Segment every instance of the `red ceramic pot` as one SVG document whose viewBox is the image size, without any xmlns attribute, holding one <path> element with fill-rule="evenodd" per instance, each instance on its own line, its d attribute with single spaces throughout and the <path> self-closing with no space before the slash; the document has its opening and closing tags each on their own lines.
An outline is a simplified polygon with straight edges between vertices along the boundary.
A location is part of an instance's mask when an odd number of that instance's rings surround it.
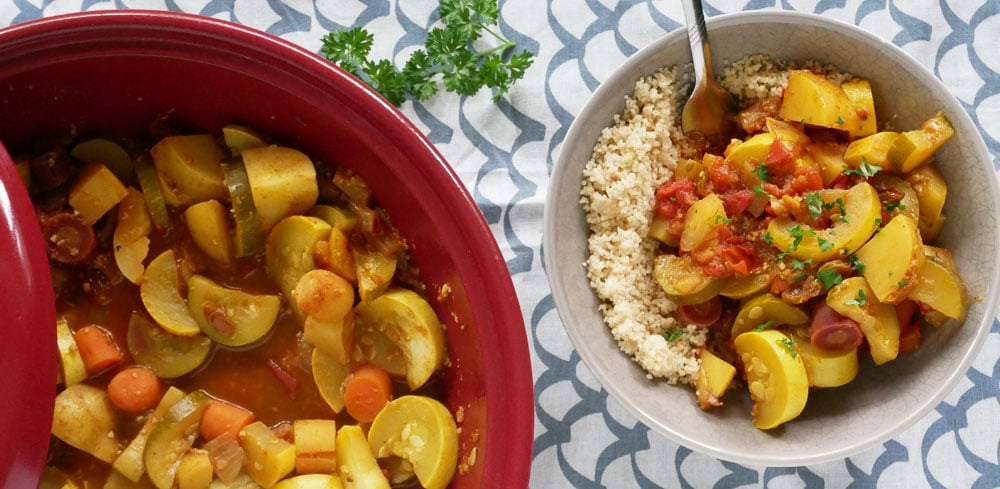
<svg viewBox="0 0 1000 489">
<path fill-rule="evenodd" d="M 229 121 L 244 122 L 323 161 L 350 168 L 368 182 L 375 197 L 410 244 L 413 259 L 430 291 L 449 283 L 452 293 L 444 302 L 431 301 L 445 320 L 451 363 L 444 376 L 446 403 L 453 412 L 462 406 L 464 414 L 460 439 L 460 462 L 474 452 L 474 464 L 454 479 L 451 488 L 527 487 L 533 440 L 532 380 L 524 324 L 509 272 L 482 214 L 450 166 L 414 125 L 371 90 L 326 60 L 295 45 L 256 30 L 210 18 L 184 14 L 133 10 L 72 14 L 15 25 L 0 32 L 0 138 L 9 149 L 24 148 L 39 136 L 64 133 L 72 124 L 82 131 L 124 136 L 141 135 L 155 115 L 172 108 L 176 119 L 213 132 Z M 0 486 L 33 488 L 47 447 L 56 362 L 51 289 L 35 218 L 22 188 L 10 191 L 0 205 L 4 219 L 2 268 L 15 271 L 15 281 L 4 279 L 0 326 L 6 331 L 0 354 L 5 377 L 23 379 L 2 392 L 0 426 L 8 443 L 0 444 Z M 0 162 L 4 186 L 12 189 L 19 183 L 9 161 Z M 30 287 L 32 303 L 23 302 L 25 287 Z"/>
</svg>

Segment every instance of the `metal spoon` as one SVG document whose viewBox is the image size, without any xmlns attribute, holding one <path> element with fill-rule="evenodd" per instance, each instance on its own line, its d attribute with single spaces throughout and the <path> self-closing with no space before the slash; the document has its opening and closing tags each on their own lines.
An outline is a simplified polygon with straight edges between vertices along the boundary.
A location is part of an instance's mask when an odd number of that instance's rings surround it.
<svg viewBox="0 0 1000 489">
<path fill-rule="evenodd" d="M 731 110 L 731 94 L 716 82 L 713 74 L 710 48 L 701 0 L 685 0 L 683 3 L 689 41 L 691 49 L 695 74 L 695 86 L 682 111 L 682 128 L 685 133 L 697 131 L 707 136 L 722 134 L 731 124 L 730 116 Z"/>
</svg>

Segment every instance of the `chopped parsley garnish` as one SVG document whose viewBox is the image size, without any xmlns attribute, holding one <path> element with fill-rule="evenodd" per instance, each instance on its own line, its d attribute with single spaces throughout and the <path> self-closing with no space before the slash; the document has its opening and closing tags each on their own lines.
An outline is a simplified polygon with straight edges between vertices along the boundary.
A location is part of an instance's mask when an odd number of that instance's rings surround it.
<svg viewBox="0 0 1000 489">
<path fill-rule="evenodd" d="M 752 172 L 763 182 L 769 182 L 769 177 L 768 168 L 766 164 L 760 163 Z"/>
<path fill-rule="evenodd" d="M 821 216 L 825 207 L 825 204 L 819 192 L 810 192 L 803 197 L 811 217 L 815 220 Z"/>
<path fill-rule="evenodd" d="M 665 338 L 667 342 L 672 342 L 677 340 L 683 335 L 684 331 L 683 329 L 673 329 L 667 331 L 663 333 L 663 337 Z"/>
<path fill-rule="evenodd" d="M 754 329 L 755 332 L 759 332 L 765 330 L 765 329 L 773 327 L 776 322 L 775 320 L 770 320 L 765 322 L 764 322 L 757 325 Z"/>
<path fill-rule="evenodd" d="M 858 294 L 856 298 L 846 300 L 844 303 L 846 305 L 855 305 L 860 307 L 865 305 L 867 302 L 867 298 L 865 293 L 863 289 L 859 289 Z"/>
<path fill-rule="evenodd" d="M 846 121 L 843 116 L 838 116 L 838 118 L 836 122 L 837 125 L 842 125 L 846 123 Z"/>
<path fill-rule="evenodd" d="M 872 165 L 867 162 L 866 158 L 862 157 L 860 163 L 859 168 L 857 169 L 846 168 L 843 173 L 846 175 L 854 175 L 866 178 L 870 178 L 879 172 L 882 168 L 876 165 Z"/>
<path fill-rule="evenodd" d="M 850 221 L 847 215 L 843 198 L 839 197 L 833 202 L 827 203 L 824 204 L 824 209 L 829 211 L 836 207 L 837 207 L 840 215 L 839 218 L 840 221 L 846 223 Z"/>
<path fill-rule="evenodd" d="M 763 195 L 767 194 L 766 190 L 765 189 L 764 184 L 759 184 L 752 187 L 755 195 Z"/>
<path fill-rule="evenodd" d="M 789 248 L 789 250 L 793 250 L 797 249 L 799 245 L 806 235 L 813 230 L 803 230 L 801 226 L 796 223 L 788 228 L 793 238 L 793 242 Z"/>
<path fill-rule="evenodd" d="M 773 246 L 773 237 L 772 235 L 768 233 L 764 233 L 761 238 L 761 240 L 765 243 L 770 246 Z"/>
<path fill-rule="evenodd" d="M 857 255 L 850 255 L 848 259 L 851 266 L 858 274 L 863 275 L 865 271 L 866 267 L 864 263 L 860 261 Z"/>
<path fill-rule="evenodd" d="M 732 221 L 732 219 L 726 217 L 726 216 L 719 214 L 721 215 L 716 215 L 714 220 L 714 224 L 721 224 L 719 223 L 730 224 Z"/>
<path fill-rule="evenodd" d="M 821 251 L 827 251 L 829 250 L 835 246 L 834 242 L 821 238 L 817 238 L 818 240 L 819 247 Z"/>
<path fill-rule="evenodd" d="M 843 277 L 833 269 L 823 269 L 816 274 L 816 278 L 820 281 L 824 288 L 824 290 L 828 290 L 835 285 L 839 284 L 843 281 Z"/>
<path fill-rule="evenodd" d="M 787 351 L 792 357 L 792 358 L 796 358 L 798 354 L 797 350 L 795 349 L 796 343 L 790 339 L 786 337 L 776 341 L 784 347 Z"/>
<path fill-rule="evenodd" d="M 898 288 L 902 288 L 908 285 L 908 281 L 904 280 L 900 280 L 897 284 Z"/>
<path fill-rule="evenodd" d="M 886 213 L 891 213 L 897 209 L 901 211 L 907 209 L 906 205 L 903 204 L 901 199 L 900 201 L 890 202 L 886 203 L 884 207 Z"/>
<path fill-rule="evenodd" d="M 792 258 L 791 262 L 791 266 L 796 270 L 800 271 L 804 271 L 807 265 L 812 264 L 812 259 L 807 259 L 803 261 L 797 260 L 799 259 Z M 798 282 L 805 280 L 807 276 L 804 272 L 793 276 L 793 281 Z"/>
</svg>

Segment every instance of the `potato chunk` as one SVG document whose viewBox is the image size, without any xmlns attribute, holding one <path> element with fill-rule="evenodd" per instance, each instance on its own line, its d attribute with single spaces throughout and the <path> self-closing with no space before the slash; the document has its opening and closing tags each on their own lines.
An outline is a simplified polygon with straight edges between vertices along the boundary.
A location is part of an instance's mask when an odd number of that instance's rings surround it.
<svg viewBox="0 0 1000 489">
<path fill-rule="evenodd" d="M 239 438 L 247 460 L 247 470 L 256 482 L 265 488 L 275 485 L 278 480 L 292 472 L 295 466 L 295 446 L 282 439 L 278 438 L 270 429 L 259 420 L 248 425 L 241 430 Z"/>
<path fill-rule="evenodd" d="M 696 397 L 700 408 L 704 410 L 723 405 L 720 399 L 728 388 L 736 373 L 735 367 L 715 355 L 705 348 L 700 351 L 700 365 L 698 377 L 695 384 Z"/>
<path fill-rule="evenodd" d="M 968 295 L 967 288 L 948 249 L 925 245 L 924 250 L 925 260 L 921 270 L 919 283 L 910 292 L 908 298 L 923 303 L 949 318 L 964 322 L 968 307 Z"/>
<path fill-rule="evenodd" d="M 93 225 L 120 202 L 127 194 L 127 188 L 105 165 L 98 163 L 91 163 L 85 166 L 69 191 L 68 198 L 68 203 L 83 219 L 87 225 Z"/>
<path fill-rule="evenodd" d="M 199 249 L 212 259 L 221 263 L 231 263 L 233 256 L 233 246 L 229 226 L 228 210 L 218 200 L 207 200 L 192 205 L 185 210 L 184 217 L 192 239 Z"/>
<path fill-rule="evenodd" d="M 880 302 L 894 304 L 901 302 L 917 284 L 924 260 L 923 244 L 915 221 L 907 215 L 899 214 L 894 217 L 876 235 L 857 251 L 856 255 L 865 266 L 864 277 Z"/>
<path fill-rule="evenodd" d="M 261 227 L 266 230 L 285 217 L 304 213 L 314 205 L 318 198 L 318 188 L 315 169 L 309 157 L 296 149 L 272 145 L 264 147 L 248 148 L 241 152 Z"/>
<path fill-rule="evenodd" d="M 184 206 L 209 199 L 228 200 L 228 191 L 225 185 L 221 164 L 225 153 L 211 134 L 166 136 L 149 150 L 158 176 L 166 203 L 173 206 Z"/>
<path fill-rule="evenodd" d="M 122 444 L 116 431 L 118 427 L 117 412 L 104 389 L 82 384 L 75 384 L 69 386 L 56 396 L 52 428 L 53 435 L 68 444 L 83 451 L 108 464 L 112 463 L 122 448 Z"/>
<path fill-rule="evenodd" d="M 684 227 L 680 239 L 680 251 L 690 251 L 694 249 L 706 240 L 711 238 L 713 229 L 727 219 L 726 212 L 721 198 L 716 193 L 711 193 L 694 203 L 688 210 L 685 216 Z"/>
<path fill-rule="evenodd" d="M 841 87 L 823 76 L 804 70 L 796 70 L 791 73 L 783 97 L 780 109 L 780 117 L 786 120 L 846 131 L 853 133 L 859 132 L 858 114 L 854 104 Z"/>
</svg>

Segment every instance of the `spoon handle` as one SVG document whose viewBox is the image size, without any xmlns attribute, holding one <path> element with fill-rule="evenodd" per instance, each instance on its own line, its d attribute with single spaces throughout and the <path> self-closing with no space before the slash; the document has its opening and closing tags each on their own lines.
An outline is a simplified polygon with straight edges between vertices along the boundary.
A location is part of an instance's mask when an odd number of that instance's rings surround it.
<svg viewBox="0 0 1000 489">
<path fill-rule="evenodd" d="M 710 49 L 701 0 L 685 0 L 683 4 L 695 75 L 695 81 L 713 77 Z"/>
</svg>

